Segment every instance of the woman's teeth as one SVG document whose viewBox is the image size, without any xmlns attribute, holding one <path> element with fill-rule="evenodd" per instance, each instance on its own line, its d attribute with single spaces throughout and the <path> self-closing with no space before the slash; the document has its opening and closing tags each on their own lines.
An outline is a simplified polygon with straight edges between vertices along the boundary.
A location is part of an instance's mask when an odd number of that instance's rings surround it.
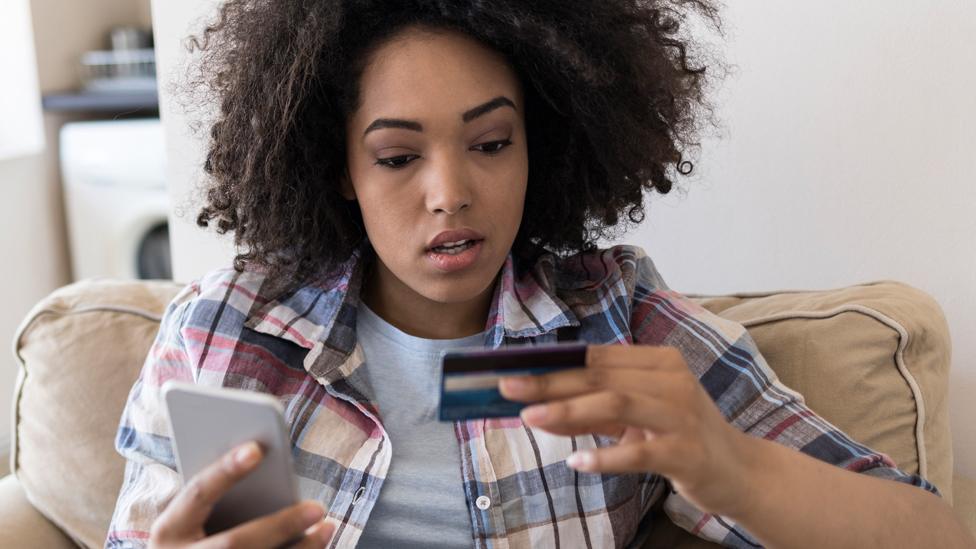
<svg viewBox="0 0 976 549">
<path fill-rule="evenodd" d="M 433 252 L 451 255 L 456 255 L 473 246 L 474 242 L 470 240 L 461 241 L 446 243 L 443 245 L 432 248 Z"/>
</svg>

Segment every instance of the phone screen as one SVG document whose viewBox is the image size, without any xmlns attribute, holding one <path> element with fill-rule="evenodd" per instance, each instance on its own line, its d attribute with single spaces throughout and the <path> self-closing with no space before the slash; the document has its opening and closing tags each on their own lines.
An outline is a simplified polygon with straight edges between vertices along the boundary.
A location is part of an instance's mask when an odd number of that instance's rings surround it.
<svg viewBox="0 0 976 549">
<path fill-rule="evenodd" d="M 177 464 L 184 483 L 236 446 L 252 440 L 260 444 L 265 455 L 256 469 L 230 489 L 215 506 L 205 526 L 208 536 L 256 518 L 275 512 L 298 502 L 297 484 L 291 458 L 291 445 L 287 432 L 281 406 L 275 397 L 266 394 L 236 389 L 203 387 L 187 383 L 169 381 L 162 387 L 172 432 Z"/>
</svg>

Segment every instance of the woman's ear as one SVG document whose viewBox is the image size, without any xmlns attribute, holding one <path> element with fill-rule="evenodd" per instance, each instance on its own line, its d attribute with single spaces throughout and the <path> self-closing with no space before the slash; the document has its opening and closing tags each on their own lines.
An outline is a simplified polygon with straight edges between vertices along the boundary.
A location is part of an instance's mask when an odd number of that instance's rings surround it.
<svg viewBox="0 0 976 549">
<path fill-rule="evenodd" d="M 340 194 L 348 200 L 356 200 L 356 196 L 354 188 L 351 182 L 351 179 L 348 172 L 348 167 L 346 167 L 343 174 L 340 177 Z"/>
</svg>

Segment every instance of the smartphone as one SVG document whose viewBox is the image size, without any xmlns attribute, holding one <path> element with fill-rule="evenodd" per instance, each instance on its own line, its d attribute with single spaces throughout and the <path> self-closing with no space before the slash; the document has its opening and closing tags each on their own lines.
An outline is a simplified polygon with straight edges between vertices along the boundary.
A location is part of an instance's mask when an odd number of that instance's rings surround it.
<svg viewBox="0 0 976 549">
<path fill-rule="evenodd" d="M 263 459 L 255 469 L 230 489 L 215 505 L 204 527 L 208 536 L 295 504 L 299 502 L 297 483 L 291 456 L 291 447 L 281 406 L 277 399 L 267 394 L 237 389 L 208 387 L 170 380 L 164 383 L 162 391 L 171 429 L 178 468 L 184 483 L 235 447 L 249 441 L 256 441 L 263 449 Z"/>
<path fill-rule="evenodd" d="M 518 416 L 520 412 L 527 404 L 508 400 L 503 398 L 497 386 L 501 377 L 524 375 L 539 375 L 568 369 L 585 367 L 586 343 L 574 342 L 533 345 L 519 345 L 495 349 L 477 348 L 447 350 L 442 355 L 442 359 L 439 416 L 440 421 L 452 421 L 482 418 Z"/>
</svg>

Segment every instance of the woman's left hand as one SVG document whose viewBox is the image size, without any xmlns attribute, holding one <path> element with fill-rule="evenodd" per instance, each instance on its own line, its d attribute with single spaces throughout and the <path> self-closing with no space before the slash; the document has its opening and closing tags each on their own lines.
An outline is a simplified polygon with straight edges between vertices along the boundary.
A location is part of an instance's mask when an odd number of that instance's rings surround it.
<svg viewBox="0 0 976 549">
<path fill-rule="evenodd" d="M 667 477 L 675 490 L 701 510 L 709 513 L 727 515 L 736 512 L 747 490 L 750 437 L 728 423 L 676 348 L 639 345 L 592 345 L 587 348 L 586 368 L 541 375 L 505 378 L 499 383 L 503 396 L 511 400 L 538 403 L 522 410 L 524 424 L 559 435 L 600 434 L 617 438 L 617 445 L 578 452 L 567 459 L 567 465 L 583 472 L 654 472 Z"/>
</svg>

